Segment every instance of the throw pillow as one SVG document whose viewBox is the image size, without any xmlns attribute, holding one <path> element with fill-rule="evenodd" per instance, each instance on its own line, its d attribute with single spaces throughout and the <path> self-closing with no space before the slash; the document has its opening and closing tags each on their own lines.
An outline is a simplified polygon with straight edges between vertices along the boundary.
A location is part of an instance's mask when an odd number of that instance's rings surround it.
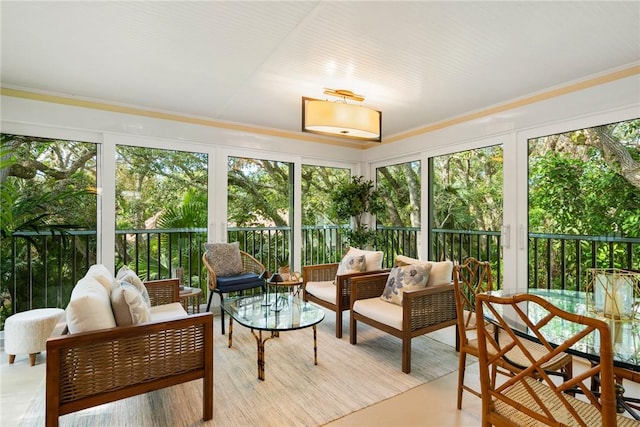
<svg viewBox="0 0 640 427">
<path fill-rule="evenodd" d="M 365 265 L 365 255 L 353 256 L 346 255 L 341 261 L 338 267 L 337 275 L 341 275 L 355 273 L 364 271 Z"/>
<path fill-rule="evenodd" d="M 112 275 L 109 271 L 104 265 L 100 264 L 95 264 L 90 267 L 85 276 L 86 277 L 91 277 L 95 279 L 104 286 L 109 293 L 114 283 L 114 279 Z"/>
<path fill-rule="evenodd" d="M 147 305 L 137 287 L 125 281 L 118 281 L 111 291 L 111 305 L 117 326 L 127 326 L 150 321 L 150 307 Z"/>
<path fill-rule="evenodd" d="M 396 255 L 396 265 L 398 266 L 414 264 L 427 264 L 432 266 L 429 281 L 426 286 L 429 286 L 447 284 L 452 282 L 453 262 L 451 261 L 447 261 L 435 262 L 415 259 L 401 255 Z"/>
<path fill-rule="evenodd" d="M 425 288 L 427 284 L 432 266 L 424 264 L 412 264 L 393 268 L 388 277 L 384 291 L 380 298 L 384 301 L 400 305 L 402 305 L 403 297 L 404 292 L 411 290 Z"/>
<path fill-rule="evenodd" d="M 382 269 L 382 264 L 384 252 L 382 251 L 369 251 L 351 247 L 345 256 L 356 256 L 365 255 L 366 262 L 365 263 L 365 269 L 362 271 L 374 271 Z"/>
<path fill-rule="evenodd" d="M 234 242 L 232 243 L 209 243 L 205 244 L 206 254 L 207 260 L 217 276 L 223 277 L 240 275 L 244 270 L 239 248 L 239 242 Z"/>
<path fill-rule="evenodd" d="M 65 309 L 67 326 L 71 334 L 115 327 L 116 324 L 112 310 L 109 293 L 99 281 L 93 277 L 84 277 L 77 282 L 72 291 L 69 303 Z"/>
<path fill-rule="evenodd" d="M 116 282 L 114 283 L 114 287 L 118 285 L 118 281 L 124 281 L 129 283 L 136 287 L 141 294 L 144 301 L 148 307 L 151 307 L 151 304 L 149 295 L 145 285 L 135 272 L 129 268 L 125 264 L 118 272 L 116 276 Z"/>
</svg>

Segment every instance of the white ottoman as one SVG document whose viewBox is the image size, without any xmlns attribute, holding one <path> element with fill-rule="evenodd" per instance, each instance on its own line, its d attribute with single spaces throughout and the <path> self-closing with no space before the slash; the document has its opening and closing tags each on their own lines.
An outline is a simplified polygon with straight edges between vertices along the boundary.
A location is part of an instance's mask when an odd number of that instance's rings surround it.
<svg viewBox="0 0 640 427">
<path fill-rule="evenodd" d="M 5 351 L 9 356 L 9 363 L 13 365 L 16 354 L 29 354 L 30 361 L 30 365 L 34 366 L 36 358 L 36 354 L 46 350 L 46 341 L 62 317 L 64 310 L 57 308 L 46 308 L 42 309 L 36 309 L 18 313 L 8 317 L 5 322 Z"/>
</svg>

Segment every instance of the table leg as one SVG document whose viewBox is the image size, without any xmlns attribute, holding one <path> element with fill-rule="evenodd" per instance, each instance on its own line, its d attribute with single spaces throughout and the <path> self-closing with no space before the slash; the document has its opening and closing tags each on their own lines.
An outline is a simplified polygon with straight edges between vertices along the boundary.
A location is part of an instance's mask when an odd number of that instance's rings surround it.
<svg viewBox="0 0 640 427">
<path fill-rule="evenodd" d="M 313 330 L 313 335 L 314 345 L 313 343 L 314 351 L 314 365 L 317 365 L 317 332 L 316 325 L 314 325 L 312 326 Z"/>
<path fill-rule="evenodd" d="M 232 316 L 229 316 L 228 338 L 228 348 L 231 348 L 232 344 L 233 325 L 233 321 Z"/>
<path fill-rule="evenodd" d="M 257 335 L 253 328 L 251 331 L 256 339 L 257 345 L 257 356 L 258 376 L 259 380 L 265 381 L 265 370 L 264 372 L 265 364 L 265 343 L 270 339 L 275 337 L 271 334 L 267 337 L 263 339 L 262 336 L 262 331 L 259 331 Z"/>
</svg>

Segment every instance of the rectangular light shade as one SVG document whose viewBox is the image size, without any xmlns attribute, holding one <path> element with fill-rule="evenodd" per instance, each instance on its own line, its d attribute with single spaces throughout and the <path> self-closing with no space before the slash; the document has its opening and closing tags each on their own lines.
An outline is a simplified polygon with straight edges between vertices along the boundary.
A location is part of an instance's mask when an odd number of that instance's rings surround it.
<svg viewBox="0 0 640 427">
<path fill-rule="evenodd" d="M 341 101 L 336 102 L 326 101 L 302 97 L 302 131 L 325 135 L 381 142 L 381 112 L 358 105 L 345 103 Z"/>
</svg>

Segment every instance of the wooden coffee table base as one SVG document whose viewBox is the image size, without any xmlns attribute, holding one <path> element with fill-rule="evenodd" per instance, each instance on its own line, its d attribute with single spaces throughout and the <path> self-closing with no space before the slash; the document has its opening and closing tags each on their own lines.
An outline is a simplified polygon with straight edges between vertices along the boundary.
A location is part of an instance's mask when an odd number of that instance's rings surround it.
<svg viewBox="0 0 640 427">
<path fill-rule="evenodd" d="M 251 331 L 256 340 L 257 346 L 257 357 L 258 379 L 264 381 L 265 379 L 265 343 L 270 339 L 279 337 L 279 335 L 276 331 L 272 331 L 267 337 L 263 338 L 263 331 L 258 329 L 257 333 L 253 328 Z M 314 365 L 317 365 L 317 330 L 316 325 L 312 325 L 313 333 Z M 230 349 L 232 345 L 233 323 L 233 319 L 229 318 L 228 339 L 228 346 Z"/>
</svg>

